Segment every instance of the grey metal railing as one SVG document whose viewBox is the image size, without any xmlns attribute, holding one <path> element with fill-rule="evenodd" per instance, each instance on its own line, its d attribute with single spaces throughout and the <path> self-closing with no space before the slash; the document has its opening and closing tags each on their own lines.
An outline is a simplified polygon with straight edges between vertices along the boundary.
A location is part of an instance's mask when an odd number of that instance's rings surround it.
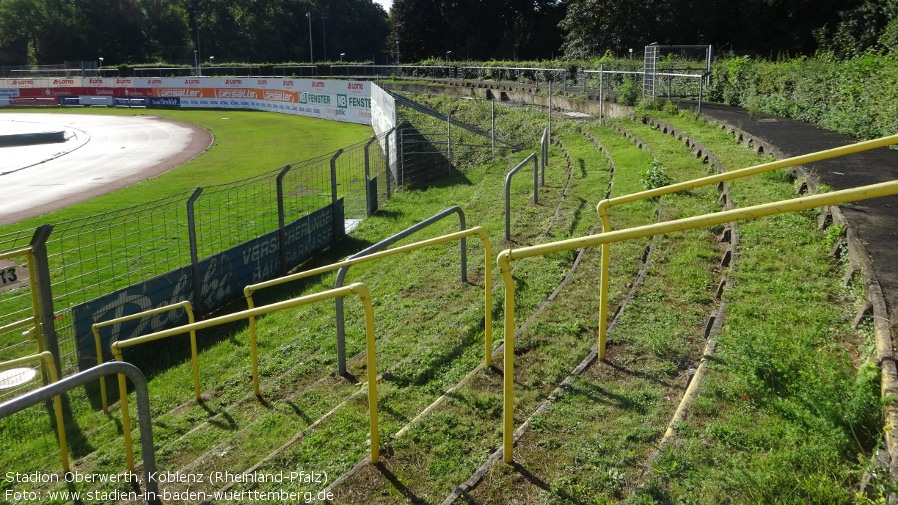
<svg viewBox="0 0 898 505">
<path fill-rule="evenodd" d="M 538 189 L 539 183 L 537 154 L 534 152 L 507 174 L 505 184 L 505 239 L 510 241 L 510 185 L 512 176 L 528 163 L 533 160 L 533 194 L 532 201 L 534 204 L 538 203 Z"/>
<path fill-rule="evenodd" d="M 161 504 L 156 476 L 156 465 L 150 413 L 150 403 L 146 377 L 135 365 L 124 362 L 108 362 L 78 373 L 18 397 L 0 405 L 0 419 L 4 418 L 30 407 L 45 402 L 76 388 L 98 380 L 106 375 L 121 374 L 131 379 L 136 391 L 143 463 L 145 493 L 144 498 L 147 503 Z"/>
<path fill-rule="evenodd" d="M 437 214 L 352 255 L 348 259 L 352 259 L 368 255 L 381 250 L 453 214 L 459 215 L 459 232 L 466 229 L 465 215 L 462 209 L 456 205 Z M 337 340 L 338 366 L 338 374 L 346 375 L 345 327 L 344 306 L 342 297 L 336 297 L 335 302 L 335 309 Z M 460 238 L 461 282 L 467 282 L 466 238 Z M 337 273 L 334 288 L 342 288 L 349 266 L 341 268 Z"/>
</svg>

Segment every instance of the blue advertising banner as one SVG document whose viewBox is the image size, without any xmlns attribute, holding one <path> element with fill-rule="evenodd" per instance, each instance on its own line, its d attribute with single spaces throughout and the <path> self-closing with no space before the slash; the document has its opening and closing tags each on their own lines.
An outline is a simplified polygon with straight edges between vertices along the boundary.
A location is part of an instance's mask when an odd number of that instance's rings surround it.
<svg viewBox="0 0 898 505">
<path fill-rule="evenodd" d="M 186 266 L 168 273 L 76 306 L 72 309 L 79 361 L 82 370 L 96 363 L 96 346 L 91 327 L 95 323 L 114 319 L 186 300 L 196 303 L 193 297 L 193 268 Z M 280 231 L 276 230 L 200 261 L 197 266 L 200 282 L 200 293 L 206 310 L 214 310 L 242 296 L 244 286 L 281 276 L 280 251 Z M 338 237 L 334 237 L 334 222 L 343 223 L 343 201 L 339 200 L 334 213 L 332 206 L 328 205 L 285 226 L 284 241 L 288 269 L 298 265 L 330 245 Z M 188 322 L 183 309 L 107 327 L 101 329 L 101 345 L 104 352 L 104 361 L 111 359 L 109 348 L 110 342 L 125 340 Z"/>
<path fill-rule="evenodd" d="M 93 324 L 118 318 L 186 300 L 192 301 L 192 268 L 186 266 L 124 289 L 108 294 L 74 307 L 72 312 L 79 360 L 79 366 L 82 370 L 96 363 L 96 343 L 91 329 Z M 112 359 L 109 346 L 114 341 L 126 340 L 164 328 L 187 323 L 187 314 L 181 309 L 106 327 L 100 329 L 101 345 L 105 361 Z"/>
<path fill-rule="evenodd" d="M 160 98 L 154 97 L 149 99 L 149 107 L 171 107 L 175 108 L 180 107 L 181 103 L 179 97 L 170 97 Z"/>
</svg>

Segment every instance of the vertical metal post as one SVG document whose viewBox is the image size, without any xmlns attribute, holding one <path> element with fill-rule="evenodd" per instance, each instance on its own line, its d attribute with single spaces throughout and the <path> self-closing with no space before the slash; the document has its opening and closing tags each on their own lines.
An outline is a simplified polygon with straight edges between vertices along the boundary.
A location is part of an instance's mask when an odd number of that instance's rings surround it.
<svg viewBox="0 0 898 505">
<path fill-rule="evenodd" d="M 364 147 L 365 179 L 366 205 L 366 216 L 371 217 L 377 206 L 377 196 L 376 191 L 372 195 L 371 186 L 370 159 L 370 145 L 378 139 L 374 135 Z"/>
<path fill-rule="evenodd" d="M 279 251 L 280 271 L 283 276 L 290 270 L 287 264 L 286 223 L 286 213 L 284 197 L 283 183 L 283 179 L 287 173 L 291 169 L 291 165 L 286 165 L 276 178 L 277 201 L 278 211 L 279 235 Z"/>
<path fill-rule="evenodd" d="M 532 201 L 534 204 L 538 204 L 539 173 L 538 161 L 534 155 L 533 160 L 533 194 Z"/>
<path fill-rule="evenodd" d="M 391 149 L 390 138 L 391 133 L 397 133 L 396 127 L 385 134 L 385 153 L 386 175 L 386 195 L 388 200 L 391 196 L 391 187 L 392 185 L 391 181 L 393 173 L 391 163 L 391 158 L 390 153 Z"/>
<path fill-rule="evenodd" d="M 43 337 L 43 350 L 51 352 L 58 377 L 62 374 L 61 358 L 58 341 L 58 336 L 55 330 L 55 318 L 49 264 L 46 243 L 53 229 L 52 225 L 44 225 L 37 228 L 30 241 L 36 273 L 32 271 L 31 275 L 36 275 L 37 280 L 36 284 L 40 306 L 40 318 Z"/>
<path fill-rule="evenodd" d="M 702 111 L 702 100 L 704 81 L 704 76 L 701 77 L 699 81 L 699 91 L 698 104 L 697 113 L 700 115 Z"/>
<path fill-rule="evenodd" d="M 199 187 L 194 192 L 188 200 L 187 205 L 188 231 L 192 270 L 194 301 L 195 312 L 201 315 L 205 313 L 205 308 L 202 297 L 202 289 L 199 270 L 197 235 L 194 206 L 196 201 L 202 193 L 203 188 Z"/>
<path fill-rule="evenodd" d="M 400 173 L 400 177 L 397 182 L 399 186 L 404 186 L 405 178 L 405 172 L 404 139 L 405 132 L 401 130 L 402 138 L 397 135 L 397 140 L 399 141 L 397 147 L 397 152 L 399 156 L 399 160 L 397 160 L 397 163 L 401 162 Z"/>
<path fill-rule="evenodd" d="M 491 100 L 491 155 L 493 162 L 495 159 L 495 133 L 496 127 L 495 104 L 495 100 Z"/>
<path fill-rule="evenodd" d="M 600 65 L 599 74 L 599 109 L 600 107 L 599 115 L 600 125 L 604 124 L 603 123 L 604 115 L 604 103 L 603 74 L 603 65 Z"/>
<path fill-rule="evenodd" d="M 553 82 L 551 79 L 549 82 L 549 104 L 548 109 L 549 107 L 548 116 L 548 143 L 551 144 L 552 128 L 552 98 Z"/>
<path fill-rule="evenodd" d="M 447 158 L 451 167 L 452 160 L 451 155 L 451 115 L 447 114 Z"/>
<path fill-rule="evenodd" d="M 332 219 L 332 224 L 334 239 L 337 239 L 345 234 L 345 223 L 340 222 L 337 210 L 338 195 L 337 182 L 336 159 L 343 153 L 343 149 L 339 149 L 330 160 L 331 189 Z"/>
</svg>

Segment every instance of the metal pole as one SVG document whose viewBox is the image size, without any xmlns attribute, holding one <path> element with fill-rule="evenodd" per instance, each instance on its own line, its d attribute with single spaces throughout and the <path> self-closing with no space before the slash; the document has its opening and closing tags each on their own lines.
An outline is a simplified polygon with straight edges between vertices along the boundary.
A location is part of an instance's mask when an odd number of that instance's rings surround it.
<svg viewBox="0 0 898 505">
<path fill-rule="evenodd" d="M 375 135 L 364 147 L 365 179 L 366 205 L 366 213 L 367 217 L 371 216 L 376 208 L 376 199 L 377 197 L 376 192 L 372 195 L 371 189 L 370 158 L 370 145 L 378 139 Z M 372 196 L 374 200 L 372 204 Z"/>
<path fill-rule="evenodd" d="M 548 143 L 551 144 L 552 128 L 552 100 L 553 80 L 550 79 L 549 84 L 549 95 L 548 128 Z"/>
<path fill-rule="evenodd" d="M 32 273 L 37 277 L 37 287 L 40 306 L 40 313 L 41 329 L 44 340 L 44 349 L 52 354 L 58 376 L 62 375 L 62 370 L 58 338 L 55 328 L 55 318 L 48 257 L 46 243 L 53 228 L 51 225 L 43 225 L 36 229 L 30 243 L 36 272 Z"/>
<path fill-rule="evenodd" d="M 324 56 L 323 61 L 327 61 L 326 39 L 326 25 L 325 23 L 326 17 L 322 16 L 323 40 L 323 48 Z"/>
<path fill-rule="evenodd" d="M 314 64 L 313 47 L 312 36 L 311 13 L 307 12 L 308 23 L 309 29 L 310 52 L 310 63 Z"/>
<path fill-rule="evenodd" d="M 702 76 L 699 81 L 699 89 L 698 106 L 697 113 L 700 115 L 702 111 L 703 85 L 704 85 L 704 76 Z"/>
<path fill-rule="evenodd" d="M 513 175 L 533 159 L 535 162 L 536 153 L 532 153 L 528 157 L 509 172 L 506 177 L 505 184 L 505 239 L 510 241 L 510 184 Z M 534 188 L 533 202 L 535 202 L 537 197 L 537 188 L 535 183 Z M 536 183 L 536 177 L 534 177 L 535 181 Z"/>
<path fill-rule="evenodd" d="M 391 158 L 390 153 L 391 149 L 390 138 L 391 133 L 397 133 L 396 129 L 394 128 L 385 134 L 385 143 L 386 185 L 386 195 L 388 200 L 391 196 L 391 188 L 392 184 L 391 181 L 393 174 L 391 163 Z"/>
<path fill-rule="evenodd" d="M 339 222 L 337 210 L 338 195 L 337 188 L 337 183 L 336 160 L 342 154 L 343 150 L 339 149 L 330 160 L 331 182 L 332 210 L 333 228 L 334 240 L 345 234 L 345 223 Z"/>
<path fill-rule="evenodd" d="M 495 104 L 495 100 L 491 100 L 491 152 L 492 160 L 495 161 L 495 133 L 496 127 Z"/>
<path fill-rule="evenodd" d="M 202 295 L 202 287 L 200 279 L 197 238 L 197 233 L 195 219 L 195 202 L 201 194 L 203 190 L 201 187 L 196 189 L 188 200 L 187 205 L 188 229 L 192 271 L 194 299 L 194 307 L 198 315 L 202 315 L 205 311 Z"/>
<path fill-rule="evenodd" d="M 600 107 L 599 115 L 600 125 L 603 124 L 604 112 L 603 77 L 603 65 L 600 65 L 599 76 L 599 109 Z"/>
<path fill-rule="evenodd" d="M 288 164 L 278 175 L 276 179 L 279 231 L 279 250 L 280 270 L 282 274 L 286 274 L 290 269 L 287 265 L 286 238 L 286 213 L 283 186 L 283 179 L 287 173 L 292 168 Z"/>
<path fill-rule="evenodd" d="M 451 168 L 452 159 L 451 158 L 451 116 L 447 113 L 447 158 L 449 162 Z"/>
<path fill-rule="evenodd" d="M 196 32 L 197 44 L 195 52 L 195 63 L 197 75 L 202 75 L 199 64 L 200 59 L 201 55 L 200 36 L 199 25 L 199 13 L 195 11 Z"/>
</svg>

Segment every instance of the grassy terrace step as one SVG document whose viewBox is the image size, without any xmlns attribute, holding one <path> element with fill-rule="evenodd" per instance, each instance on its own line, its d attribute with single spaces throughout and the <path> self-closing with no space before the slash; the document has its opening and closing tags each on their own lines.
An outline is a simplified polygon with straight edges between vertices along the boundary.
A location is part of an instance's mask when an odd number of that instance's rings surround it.
<svg viewBox="0 0 898 505">
<path fill-rule="evenodd" d="M 856 330 L 850 323 L 863 299 L 864 286 L 843 284 L 845 265 L 832 259 L 832 234 L 817 231 L 817 212 L 800 212 L 740 224 L 741 244 L 732 292 L 727 293 L 727 321 L 718 340 L 717 358 L 712 362 L 691 415 L 677 431 L 677 439 L 661 453 L 649 475 L 643 494 L 659 500 L 678 502 L 856 503 L 861 474 L 869 468 L 868 457 L 882 439 L 878 370 L 863 361 L 873 354 L 872 331 L 867 324 Z M 731 183 L 730 196 L 739 207 L 796 196 L 790 174 L 780 171 Z M 753 164 L 754 156 L 733 147 L 732 136 L 687 116 L 663 118 L 671 125 L 682 128 L 721 157 L 729 158 L 729 170 Z M 894 483 L 874 472 L 869 497 L 875 500 L 894 488 Z"/>
<path fill-rule="evenodd" d="M 568 387 L 562 389 L 548 410 L 532 420 L 532 428 L 518 442 L 514 465 L 497 464 L 483 479 L 483 483 L 459 501 L 466 503 L 540 503 L 546 500 L 579 503 L 622 498 L 639 478 L 642 468 L 664 430 L 685 389 L 687 372 L 697 362 L 704 344 L 703 330 L 713 307 L 713 294 L 721 251 L 711 230 L 697 230 L 656 238 L 652 254 L 648 258 L 648 275 L 620 314 L 609 336 L 608 354 L 604 362 L 595 362 Z M 703 176 L 708 169 L 682 148 L 681 144 L 629 122 L 621 126 L 647 142 L 657 162 L 663 165 L 674 182 Z M 671 195 L 661 198 L 661 212 L 664 219 L 718 210 L 713 187 L 686 195 Z M 616 184 L 613 196 L 642 190 L 632 171 L 616 162 L 620 185 Z M 591 251 L 592 261 L 584 263 L 582 274 L 587 278 L 597 278 L 599 251 Z M 610 216 L 624 216 L 632 224 L 634 210 L 629 205 L 611 209 Z M 615 142 L 602 129 L 594 127 L 589 130 L 607 146 Z M 588 298 L 589 293 L 565 292 L 564 296 Z M 619 259 L 613 254 L 612 265 Z M 612 253 L 620 248 L 614 243 Z"/>
<path fill-rule="evenodd" d="M 404 436 L 393 441 L 382 466 L 363 468 L 336 489 L 337 501 L 364 502 L 422 498 L 428 502 L 440 499 L 484 461 L 499 443 L 501 404 L 501 363 L 491 369 L 481 369 L 471 380 L 451 394 L 446 402 L 412 426 Z M 583 212 L 587 207 L 592 214 L 592 205 L 584 205 L 585 196 L 600 191 L 607 186 L 609 174 L 605 160 L 581 135 L 572 130 L 567 129 L 556 133 L 572 159 L 581 159 L 586 169 L 572 171 L 566 197 L 555 214 L 563 217 L 551 228 L 551 235 L 565 235 L 565 227 L 580 235 L 595 225 L 595 218 Z M 558 336 L 547 353 L 540 343 L 525 340 L 521 347 L 523 363 L 535 358 L 543 362 L 530 370 L 538 376 L 527 379 L 528 373 L 521 375 L 524 392 L 530 387 L 543 390 L 553 385 L 557 376 L 566 373 L 565 360 L 575 359 L 576 349 L 571 338 L 580 332 L 581 325 L 589 324 L 586 317 L 575 321 L 540 322 L 542 333 L 550 326 L 565 327 L 564 333 L 554 330 L 546 331 Z M 526 309 L 521 311 L 522 322 L 538 307 L 559 281 L 554 271 L 547 272 L 544 264 L 534 271 L 534 264 L 522 263 L 515 275 L 522 279 L 520 287 L 525 293 L 537 289 L 541 296 L 524 297 Z M 550 260 L 557 266 L 570 267 L 572 257 L 560 255 Z M 549 165 L 559 171 L 559 165 L 554 159 Z"/>
</svg>

